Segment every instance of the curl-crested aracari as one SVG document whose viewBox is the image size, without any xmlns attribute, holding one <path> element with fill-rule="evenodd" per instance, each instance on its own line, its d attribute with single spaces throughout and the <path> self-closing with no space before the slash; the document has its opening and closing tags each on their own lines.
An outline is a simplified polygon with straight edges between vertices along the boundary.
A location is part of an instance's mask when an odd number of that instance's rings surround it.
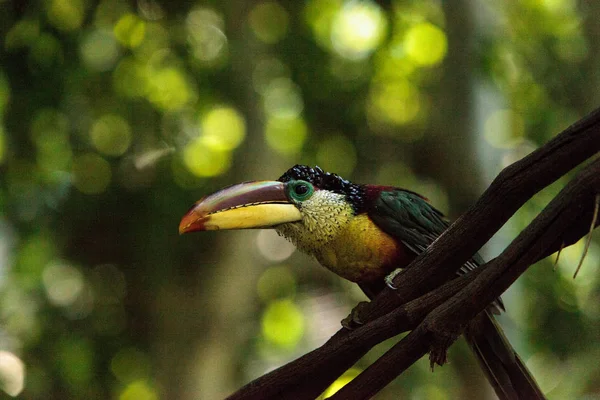
<svg viewBox="0 0 600 400">
<path fill-rule="evenodd" d="M 431 244 L 449 226 L 444 216 L 423 197 L 413 192 L 395 187 L 355 184 L 335 174 L 325 172 L 318 167 L 296 165 L 283 174 L 277 181 L 265 181 L 247 182 L 227 187 L 198 201 L 182 219 L 178 229 L 180 233 L 209 230 L 260 228 L 273 228 L 304 252 L 314 256 L 321 264 L 340 276 L 358 284 L 371 300 L 384 287 L 386 276 L 397 269 L 405 267 Z M 465 336 L 500 399 L 539 399 L 544 397 L 534 380 L 505 337 L 492 314 L 504 309 L 499 299 L 465 328 Z M 459 273 L 463 273 L 478 266 L 484 260 L 477 254 L 464 265 Z"/>
</svg>

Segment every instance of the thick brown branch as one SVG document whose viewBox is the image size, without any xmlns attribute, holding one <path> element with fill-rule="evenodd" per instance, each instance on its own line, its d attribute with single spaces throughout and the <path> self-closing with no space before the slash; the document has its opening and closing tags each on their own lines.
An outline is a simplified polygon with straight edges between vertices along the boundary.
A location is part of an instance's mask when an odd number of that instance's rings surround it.
<svg viewBox="0 0 600 400">
<path fill-rule="evenodd" d="M 400 333 L 408 331 L 414 328 L 424 319 L 427 314 L 458 292 L 474 279 L 483 270 L 477 270 L 470 274 L 461 276 L 418 298 L 397 308 L 390 313 L 354 330 L 350 331 L 341 339 L 332 338 L 320 348 L 301 357 L 293 362 L 293 368 L 282 367 L 282 372 L 275 371 L 263 377 L 263 385 L 257 386 L 247 385 L 244 392 L 239 391 L 232 395 L 229 399 L 251 398 L 264 396 L 268 398 L 279 396 L 298 398 L 303 396 L 304 386 L 292 387 L 295 383 L 297 371 L 304 372 L 311 369 L 319 371 L 344 357 L 347 352 L 362 348 L 365 352 L 377 344 Z M 319 379 L 317 372 L 313 379 Z M 346 370 L 342 370 L 338 373 L 341 374 Z M 314 353 L 319 353 L 315 358 Z"/>
<path fill-rule="evenodd" d="M 397 291 L 385 290 L 372 301 L 361 316 L 361 321 L 370 321 L 387 314 L 396 307 L 420 296 L 453 277 L 456 270 L 467 260 L 533 195 L 556 180 L 576 166 L 600 151 L 600 108 L 564 131 L 544 146 L 502 171 L 474 206 L 458 220 L 424 253 L 415 259 L 411 266 L 394 279 Z M 369 325 L 353 332 L 342 329 L 321 347 L 290 363 L 250 383 L 231 396 L 236 399 L 257 398 L 281 398 L 314 399 L 334 380 L 368 351 L 370 347 L 359 340 L 348 342 L 349 335 L 358 334 Z M 537 252 L 538 258 L 558 249 L 562 242 L 571 243 L 577 239 L 580 232 L 576 229 L 565 233 L 563 237 L 549 246 L 545 254 Z M 591 212 L 586 205 L 577 205 Z"/>
<path fill-rule="evenodd" d="M 600 158 L 588 166 L 562 190 L 559 194 L 511 244 L 497 257 L 480 268 L 482 272 L 463 289 L 428 315 L 420 325 L 332 398 L 349 399 L 362 399 L 371 397 L 407 368 L 423 356 L 435 343 L 444 342 L 450 337 L 456 337 L 472 319 L 498 297 L 533 263 L 548 253 L 556 243 L 563 240 L 566 231 L 573 237 L 581 237 L 587 233 L 589 226 L 583 221 L 591 219 L 596 194 L 600 192 Z M 588 207 L 581 207 L 587 203 Z"/>
</svg>

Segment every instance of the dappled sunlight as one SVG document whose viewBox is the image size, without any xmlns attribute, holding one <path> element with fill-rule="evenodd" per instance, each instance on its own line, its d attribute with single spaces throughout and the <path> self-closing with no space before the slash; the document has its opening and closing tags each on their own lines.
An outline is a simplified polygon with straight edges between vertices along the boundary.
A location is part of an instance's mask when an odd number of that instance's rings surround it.
<svg viewBox="0 0 600 400">
<path fill-rule="evenodd" d="M 526 360 L 527 367 L 530 368 L 535 377 L 539 385 L 544 392 L 550 392 L 562 383 L 563 380 L 568 374 L 563 361 L 559 360 L 555 355 L 539 352 L 534 354 Z"/>
<path fill-rule="evenodd" d="M 121 156 L 127 151 L 131 144 L 132 140 L 131 128 L 125 119 L 117 115 L 111 114 L 107 114 L 97 119 L 92 126 L 90 133 L 90 137 L 93 144 L 99 152 L 111 156 Z"/>
<path fill-rule="evenodd" d="M 338 378 L 323 394 L 323 398 L 327 398 L 333 396 L 337 392 L 343 387 L 359 375 L 363 371 L 358 368 L 351 368 Z"/>
<path fill-rule="evenodd" d="M 138 380 L 129 384 L 125 388 L 121 393 L 118 398 L 120 400 L 158 400 L 159 397 L 157 392 L 149 385 L 147 381 L 143 380 Z"/>
<path fill-rule="evenodd" d="M 287 11 L 277 1 L 265 1 L 257 4 L 252 8 L 248 17 L 249 24 L 254 34 L 262 41 L 268 44 L 273 44 L 278 42 L 284 38 L 288 30 L 289 18 Z"/>
<path fill-rule="evenodd" d="M 341 56 L 351 59 L 361 59 L 366 57 L 372 53 L 379 45 L 382 41 L 386 33 L 387 27 L 386 17 L 382 10 L 376 3 L 369 1 L 364 1 L 360 2 L 350 2 L 343 6 L 333 20 L 331 30 L 331 40 L 333 49 Z"/>
<path fill-rule="evenodd" d="M 292 81 L 286 78 L 278 78 L 270 81 L 266 86 L 262 92 L 265 112 L 268 116 L 283 119 L 289 118 L 290 119 L 299 117 L 304 107 L 300 89 Z"/>
<path fill-rule="evenodd" d="M 222 150 L 215 150 L 205 144 L 201 139 L 197 139 L 185 146 L 183 153 L 183 159 L 186 167 L 191 173 L 199 177 L 211 177 L 220 175 L 227 171 L 231 165 L 231 156 L 230 152 Z"/>
<path fill-rule="evenodd" d="M 146 23 L 135 14 L 127 13 L 120 18 L 115 25 L 113 31 L 115 37 L 122 46 L 132 48 L 138 47 L 144 39 L 146 31 Z"/>
<path fill-rule="evenodd" d="M 143 64 L 132 58 L 123 58 L 116 67 L 113 72 L 113 85 L 116 93 L 122 96 L 134 98 L 143 96 L 147 93 L 145 69 Z"/>
<path fill-rule="evenodd" d="M 297 283 L 295 277 L 289 266 L 281 265 L 267 268 L 258 279 L 256 287 L 257 294 L 262 302 L 266 304 L 277 299 L 292 297 L 297 293 Z"/>
<path fill-rule="evenodd" d="M 298 306 L 291 300 L 285 299 L 271 301 L 267 306 L 261 318 L 262 335 L 268 344 L 285 350 L 293 350 L 302 338 L 304 334 L 305 325 L 304 316 Z"/>
<path fill-rule="evenodd" d="M 187 41 L 189 45 L 191 55 L 204 65 L 211 65 L 218 62 L 220 58 L 226 55 L 228 42 L 224 31 L 224 21 L 222 16 L 213 9 L 201 7 L 197 7 L 188 14 L 186 20 Z"/>
<path fill-rule="evenodd" d="M 283 118 L 279 117 L 272 117 L 267 120 L 265 130 L 265 138 L 269 146 L 274 150 L 282 154 L 289 155 L 293 155 L 300 152 L 308 136 L 308 128 L 304 120 L 300 118 L 288 117 Z"/>
<path fill-rule="evenodd" d="M 439 28 L 429 23 L 419 23 L 409 28 L 405 34 L 404 45 L 406 55 L 418 65 L 422 65 L 426 66 L 438 64 L 444 59 L 447 49 L 447 40 L 444 32 Z"/>
<path fill-rule="evenodd" d="M 358 285 L 340 279 L 271 230 L 178 234 L 177 225 L 190 204 L 219 188 L 244 181 L 276 179 L 293 164 L 315 165 L 355 182 L 398 186 L 421 194 L 450 217 L 461 215 L 502 169 L 526 156 L 597 105 L 598 47 L 593 16 L 600 12 L 596 3 L 571 0 L 486 1 L 455 14 L 449 3 L 437 1 L 308 0 L 300 3 L 266 0 L 240 4 L 228 1 L 187 3 L 150 0 L 44 0 L 29 7 L 3 7 L 0 84 L 0 391 L 32 400 L 51 398 L 108 398 L 126 400 L 224 398 L 249 381 L 319 346 L 340 329 L 340 322 L 364 296 Z M 583 252 L 584 240 L 563 250 L 554 270 L 556 254 L 531 268 L 505 296 L 507 311 L 500 322 L 550 398 L 585 398 L 597 392 L 599 346 L 594 343 L 600 326 L 599 286 L 600 250 L 596 231 L 578 278 L 571 278 Z M 485 382 L 460 360 L 431 374 L 427 360 L 422 360 L 379 394 L 383 398 L 449 399 L 471 394 L 478 398 L 486 394 Z M 490 245 L 499 252 L 524 229 L 570 179 L 568 175 L 535 196 L 516 213 Z M 330 396 L 386 351 L 384 342 L 338 379 L 321 397 Z M 450 358 L 467 359 L 459 345 L 451 350 Z"/>
<path fill-rule="evenodd" d="M 243 141 L 246 135 L 246 126 L 244 118 L 235 108 L 224 106 L 217 106 L 202 114 L 199 119 L 200 125 L 200 139 L 205 146 L 214 151 L 232 151 L 238 147 Z"/>
<path fill-rule="evenodd" d="M 65 263 L 64 261 L 56 261 L 47 265 L 44 269 L 42 277 L 46 293 L 50 302 L 57 306 L 65 307 L 73 304 L 83 291 L 85 284 L 82 273 L 77 268 Z"/>
<path fill-rule="evenodd" d="M 289 258 L 295 250 L 295 246 L 288 241 L 278 235 L 274 230 L 268 229 L 263 229 L 257 234 L 256 243 L 260 254 L 268 260 L 272 262 L 282 262 Z"/>
<path fill-rule="evenodd" d="M 485 130 L 484 135 L 489 144 L 498 148 L 509 149 L 514 148 L 519 145 L 524 141 L 524 122 L 521 116 L 511 110 L 501 109 L 490 114 L 485 122 Z"/>
<path fill-rule="evenodd" d="M 174 111 L 182 108 L 190 102 L 195 96 L 194 90 L 187 81 L 187 77 L 183 71 L 178 68 L 165 66 L 155 66 L 151 64 L 147 67 L 146 74 L 146 88 L 148 100 L 161 109 L 168 111 Z M 160 54 L 155 57 L 159 59 L 168 54 Z"/>
<path fill-rule="evenodd" d="M 82 24 L 85 17 L 85 5 L 83 0 L 48 0 L 43 3 L 45 3 L 48 20 L 56 28 L 63 31 L 73 31 L 81 27 Z"/>
<path fill-rule="evenodd" d="M 395 82 L 390 82 L 374 83 L 369 96 L 368 114 L 372 121 L 372 127 L 382 122 L 397 125 L 401 125 L 409 123 L 416 119 L 421 109 L 421 100 L 419 90 L 411 83 L 407 80 L 398 80 Z M 418 130 L 413 130 L 409 131 L 394 131 L 389 134 L 397 135 L 401 139 L 411 141 L 418 139 L 422 136 L 422 132 Z"/>
<path fill-rule="evenodd" d="M 19 395 L 23 391 L 25 382 L 25 366 L 22 360 L 14 354 L 3 349 L 0 353 L 0 388 L 8 394 L 14 397 Z"/>
<path fill-rule="evenodd" d="M 80 51 L 82 60 L 88 68 L 98 71 L 106 71 L 111 70 L 118 59 L 119 53 L 119 49 L 113 33 L 104 29 L 100 29 L 87 33 L 80 46 Z"/>
</svg>

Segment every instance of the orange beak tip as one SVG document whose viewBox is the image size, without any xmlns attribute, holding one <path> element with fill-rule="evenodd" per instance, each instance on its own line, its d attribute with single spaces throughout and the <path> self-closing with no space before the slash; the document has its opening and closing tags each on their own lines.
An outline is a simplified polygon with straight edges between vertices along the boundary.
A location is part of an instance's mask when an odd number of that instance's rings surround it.
<svg viewBox="0 0 600 400">
<path fill-rule="evenodd" d="M 205 216 L 198 216 L 195 212 L 191 211 L 183 217 L 179 225 L 179 234 L 181 235 L 186 233 L 198 231 L 202 231 L 206 230 L 204 222 L 209 218 Z"/>
</svg>

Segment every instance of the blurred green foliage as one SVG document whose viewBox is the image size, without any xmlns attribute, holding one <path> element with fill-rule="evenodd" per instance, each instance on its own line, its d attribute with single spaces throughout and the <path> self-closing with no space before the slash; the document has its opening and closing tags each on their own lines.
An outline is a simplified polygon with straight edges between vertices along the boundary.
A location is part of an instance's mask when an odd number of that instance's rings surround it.
<svg viewBox="0 0 600 400">
<path fill-rule="evenodd" d="M 294 163 L 315 164 L 358 181 L 403 186 L 424 194 L 449 215 L 458 216 L 500 169 L 522 157 L 600 103 L 600 7 L 594 1 L 554 0 L 455 2 L 400 0 L 388 2 L 334 0 L 162 2 L 154 0 L 46 0 L 38 2 L 0 1 L 0 378 L 4 392 L 30 399 L 218 399 L 269 370 L 318 346 L 339 328 L 339 322 L 356 302 L 364 299 L 356 287 L 329 274 L 268 231 L 177 236 L 178 220 L 196 199 L 224 185 L 251 179 L 274 179 Z M 577 281 L 570 278 L 583 248 L 582 243 L 564 250 L 554 272 L 550 259 L 533 268 L 504 296 L 508 311 L 502 324 L 550 398 L 600 398 L 600 283 L 598 277 L 600 247 L 594 242 Z M 380 394 L 379 398 L 445 399 L 490 396 L 490 390 L 463 345 L 452 348 L 452 363 L 430 374 L 426 361 L 420 362 Z M 565 179 L 539 194 L 521 209 L 487 249 L 489 255 L 499 252 L 563 186 Z M 386 349 L 384 343 L 343 376 L 326 394 L 351 379 Z"/>
</svg>

